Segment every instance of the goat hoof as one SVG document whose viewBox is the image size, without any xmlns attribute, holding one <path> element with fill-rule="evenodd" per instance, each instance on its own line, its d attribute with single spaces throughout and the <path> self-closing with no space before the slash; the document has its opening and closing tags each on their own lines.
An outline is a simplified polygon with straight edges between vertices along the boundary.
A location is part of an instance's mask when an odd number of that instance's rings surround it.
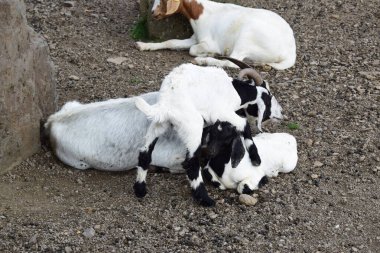
<svg viewBox="0 0 380 253">
<path fill-rule="evenodd" d="M 205 207 L 210 207 L 215 206 L 215 201 L 209 197 L 207 195 L 207 198 L 201 199 L 200 204 L 201 205 Z"/>
<path fill-rule="evenodd" d="M 244 187 L 242 191 L 242 194 L 252 194 L 253 192 L 253 190 L 249 188 L 247 184 L 244 184 Z"/>
<path fill-rule="evenodd" d="M 136 197 L 141 198 L 143 198 L 146 194 L 147 193 L 146 188 L 146 184 L 145 182 L 139 183 L 140 182 L 135 182 L 134 187 L 133 185 L 134 192 L 136 196 Z"/>
<path fill-rule="evenodd" d="M 267 184 L 268 182 L 269 181 L 267 176 L 266 176 L 262 177 L 262 178 L 259 182 L 258 187 L 260 188 Z"/>
</svg>

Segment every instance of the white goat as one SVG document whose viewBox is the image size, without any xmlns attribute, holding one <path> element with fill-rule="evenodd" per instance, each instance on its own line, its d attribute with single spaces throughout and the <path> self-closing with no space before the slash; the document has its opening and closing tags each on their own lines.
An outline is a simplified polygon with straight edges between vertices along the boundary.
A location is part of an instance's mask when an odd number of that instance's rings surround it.
<svg viewBox="0 0 380 253">
<path fill-rule="evenodd" d="M 78 169 L 84 169 L 93 168 L 102 170 L 113 171 L 128 170 L 138 166 L 139 149 L 144 146 L 144 138 L 150 123 L 146 116 L 139 110 L 135 106 L 135 102 L 134 98 L 121 98 L 119 99 L 111 99 L 106 101 L 83 104 L 75 101 L 66 103 L 61 110 L 50 116 L 46 122 L 45 127 L 48 132 L 53 150 L 59 159 L 66 164 Z M 158 166 L 169 168 L 171 172 L 179 172 L 184 170 L 179 165 L 185 160 L 186 154 L 186 149 L 176 133 L 169 127 L 163 136 L 157 141 L 155 150 L 152 154 L 152 164 Z M 140 96 L 151 104 L 156 103 L 158 96 L 158 92 L 153 92 Z"/>
<path fill-rule="evenodd" d="M 205 175 L 214 185 L 220 189 L 236 189 L 241 194 L 243 193 L 250 194 L 253 190 L 258 189 L 261 184 L 266 183 L 266 177 L 272 177 L 277 176 L 279 172 L 287 173 L 292 171 L 296 166 L 298 158 L 297 151 L 297 144 L 296 140 L 292 135 L 285 133 L 261 133 L 253 138 L 258 150 L 261 160 L 260 166 L 252 166 L 251 162 L 246 150 L 237 145 L 238 141 L 242 139 L 241 135 L 236 131 L 231 130 L 231 124 L 224 122 L 217 122 L 207 130 L 206 138 L 208 143 L 205 143 L 210 149 L 212 153 L 214 144 L 212 143 L 219 142 L 218 150 L 214 151 L 218 154 L 213 154 L 213 158 L 209 160 L 204 170 Z M 234 169 L 232 165 L 236 156 L 243 156 L 238 167 Z M 220 142 L 223 142 L 222 146 Z"/>
<path fill-rule="evenodd" d="M 267 64 L 276 69 L 285 69 L 294 65 L 296 58 L 296 49 L 295 40 L 292 29 L 286 21 L 277 14 L 269 10 L 248 8 L 232 4 L 218 3 L 207 0 L 155 0 L 152 8 L 153 16 L 158 19 L 170 16 L 176 13 L 180 13 L 186 17 L 190 22 L 194 33 L 191 38 L 183 40 L 178 40 L 174 39 L 159 43 L 151 43 L 137 42 L 137 46 L 139 50 L 180 49 L 190 49 L 190 55 L 197 56 L 194 61 L 200 65 L 213 65 L 221 67 L 237 67 L 228 61 L 223 61 L 207 56 L 222 55 L 230 56 L 239 60 L 248 59 L 252 61 L 256 64 Z"/>
</svg>

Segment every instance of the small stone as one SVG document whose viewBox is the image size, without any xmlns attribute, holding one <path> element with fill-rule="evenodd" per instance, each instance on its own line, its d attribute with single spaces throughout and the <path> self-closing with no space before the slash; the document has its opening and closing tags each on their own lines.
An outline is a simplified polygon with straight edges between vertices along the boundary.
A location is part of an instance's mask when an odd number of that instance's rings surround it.
<svg viewBox="0 0 380 253">
<path fill-rule="evenodd" d="M 70 75 L 69 78 L 71 80 L 75 80 L 76 81 L 81 79 L 79 77 L 74 75 Z"/>
<path fill-rule="evenodd" d="M 308 139 L 306 142 L 307 146 L 311 147 L 313 144 L 313 140 L 312 139 Z"/>
<path fill-rule="evenodd" d="M 264 70 L 262 71 L 269 72 L 272 68 L 272 67 L 268 65 L 264 65 L 262 69 Z"/>
<path fill-rule="evenodd" d="M 218 217 L 219 216 L 215 213 L 214 212 L 210 212 L 208 215 L 210 219 L 214 219 Z"/>
<path fill-rule="evenodd" d="M 239 197 L 239 201 L 240 203 L 248 206 L 252 206 L 256 204 L 258 201 L 257 199 L 249 195 L 245 194 L 241 194 Z"/>
<path fill-rule="evenodd" d="M 224 199 L 220 199 L 216 201 L 218 204 L 224 204 L 225 202 L 225 200 Z"/>
<path fill-rule="evenodd" d="M 331 17 L 335 19 L 339 19 L 341 17 L 339 15 L 335 14 L 331 15 Z"/>
<path fill-rule="evenodd" d="M 63 4 L 64 7 L 70 7 L 70 8 L 75 6 L 75 1 L 65 1 Z"/>
<path fill-rule="evenodd" d="M 37 234 L 36 234 L 32 236 L 29 241 L 30 244 L 34 244 L 37 243 Z"/>
<path fill-rule="evenodd" d="M 98 230 L 102 227 L 99 225 L 95 225 L 94 228 L 96 230 Z"/>
<path fill-rule="evenodd" d="M 354 252 L 358 252 L 358 249 L 355 247 L 353 247 L 350 249 Z"/>
<path fill-rule="evenodd" d="M 118 65 L 119 65 L 126 61 L 128 59 L 125 57 L 115 57 L 111 58 L 113 57 L 109 58 L 108 57 L 107 62 L 108 62 Z"/>
<path fill-rule="evenodd" d="M 312 174 L 311 177 L 313 179 L 318 179 L 319 177 L 320 176 L 316 174 Z"/>
<path fill-rule="evenodd" d="M 324 164 L 323 163 L 319 161 L 315 161 L 313 165 L 315 167 L 322 167 Z"/>
<path fill-rule="evenodd" d="M 365 78 L 369 80 L 375 80 L 378 75 L 380 75 L 380 72 L 376 71 L 366 72 L 368 71 L 360 71 L 359 74 Z"/>
<path fill-rule="evenodd" d="M 134 65 L 133 64 L 129 64 L 128 67 L 129 69 L 133 69 L 134 67 Z"/>
<path fill-rule="evenodd" d="M 178 231 L 182 228 L 180 227 L 174 227 L 175 232 L 176 231 Z"/>
<path fill-rule="evenodd" d="M 82 184 L 83 184 L 82 180 L 78 178 L 76 181 L 77 183 L 81 185 Z"/>
<path fill-rule="evenodd" d="M 67 246 L 65 248 L 65 253 L 71 253 L 73 251 L 71 247 Z"/>
<path fill-rule="evenodd" d="M 85 236 L 87 238 L 92 238 L 95 234 L 95 230 L 92 228 L 88 228 L 86 229 L 85 229 L 83 233 L 82 232 L 83 236 Z"/>
<path fill-rule="evenodd" d="M 308 111 L 308 116 L 313 117 L 314 117 L 318 114 L 317 113 L 316 111 L 310 111 L 309 113 Z"/>
</svg>

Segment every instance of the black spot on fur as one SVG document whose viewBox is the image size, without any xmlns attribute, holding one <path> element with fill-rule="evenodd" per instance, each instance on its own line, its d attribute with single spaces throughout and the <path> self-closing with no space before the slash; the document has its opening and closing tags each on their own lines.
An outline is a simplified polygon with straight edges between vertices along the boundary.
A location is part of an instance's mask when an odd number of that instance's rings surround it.
<svg viewBox="0 0 380 253">
<path fill-rule="evenodd" d="M 205 187 L 203 183 L 201 183 L 196 189 L 192 189 L 192 195 L 195 200 L 199 202 L 202 206 L 209 207 L 213 206 L 215 205 L 215 201 L 209 197 Z"/>
<path fill-rule="evenodd" d="M 249 188 L 247 184 L 244 184 L 244 187 L 242 193 L 245 194 L 252 194 L 253 192 L 253 190 Z"/>
<path fill-rule="evenodd" d="M 240 116 L 245 118 L 246 116 L 247 118 L 246 112 L 247 111 L 243 108 L 240 109 L 235 112 L 235 113 Z"/>
<path fill-rule="evenodd" d="M 209 182 L 211 182 L 212 178 L 212 176 L 208 170 L 209 169 L 206 169 L 202 170 L 202 172 L 203 178 Z"/>
<path fill-rule="evenodd" d="M 133 187 L 135 195 L 139 198 L 143 198 L 146 194 L 147 192 L 146 187 L 146 183 L 144 182 L 135 182 L 134 186 Z"/>
<path fill-rule="evenodd" d="M 263 116 L 263 120 L 261 121 L 264 121 L 270 119 L 271 111 L 271 100 L 272 96 L 266 93 L 262 93 L 261 97 L 265 105 L 265 110 Z"/>
<path fill-rule="evenodd" d="M 254 117 L 258 117 L 258 108 L 257 104 L 252 104 L 248 105 L 248 106 L 246 110 L 248 114 Z"/>
<path fill-rule="evenodd" d="M 248 151 L 251 161 L 252 165 L 257 166 L 259 166 L 261 163 L 261 159 L 258 153 L 258 151 L 256 145 L 254 143 L 249 147 Z"/>
<path fill-rule="evenodd" d="M 269 181 L 268 177 L 266 176 L 262 177 L 262 178 L 259 182 L 258 187 L 260 188 L 267 184 Z"/>
<path fill-rule="evenodd" d="M 199 160 L 200 152 L 201 148 L 199 146 L 198 148 L 194 154 L 194 156 L 190 158 L 187 157 L 189 156 L 187 153 L 185 161 L 182 164 L 183 168 L 186 170 L 189 180 L 193 180 L 197 179 L 200 175 L 199 172 L 200 168 L 200 164 Z"/>
<path fill-rule="evenodd" d="M 256 86 L 252 85 L 250 81 L 245 81 L 234 79 L 232 82 L 232 84 L 237 92 L 241 99 L 241 105 L 243 105 L 247 103 L 255 100 L 257 96 L 257 91 Z"/>
<path fill-rule="evenodd" d="M 153 151 L 155 145 L 158 139 L 157 137 L 149 146 L 148 149 L 148 151 L 142 151 L 139 153 L 138 162 L 138 166 L 142 167 L 145 171 L 146 170 L 148 169 L 151 162 L 151 155 Z"/>
<path fill-rule="evenodd" d="M 252 134 L 250 126 L 248 122 L 247 121 L 243 131 L 243 135 L 244 139 L 251 139 L 252 141 Z"/>
</svg>

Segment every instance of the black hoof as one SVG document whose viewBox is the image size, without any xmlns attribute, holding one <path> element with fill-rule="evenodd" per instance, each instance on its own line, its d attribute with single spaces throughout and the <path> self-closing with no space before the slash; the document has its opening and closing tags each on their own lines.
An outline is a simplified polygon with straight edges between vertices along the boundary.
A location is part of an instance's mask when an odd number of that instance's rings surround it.
<svg viewBox="0 0 380 253">
<path fill-rule="evenodd" d="M 210 207 L 215 206 L 215 201 L 209 197 L 207 195 L 207 198 L 203 199 L 201 199 L 200 204 L 201 205 L 205 207 Z"/>
<path fill-rule="evenodd" d="M 267 176 L 264 176 L 259 182 L 258 187 L 260 188 L 268 183 L 269 180 Z"/>
<path fill-rule="evenodd" d="M 200 205 L 207 207 L 213 206 L 215 205 L 215 201 L 209 197 L 205 187 L 203 183 L 202 183 L 194 190 L 193 188 L 192 192 L 193 198 L 200 203 Z"/>
<path fill-rule="evenodd" d="M 146 194 L 147 193 L 146 188 L 146 184 L 145 182 L 139 183 L 140 182 L 135 182 L 134 186 L 133 187 L 135 195 L 139 198 L 143 198 Z"/>
<path fill-rule="evenodd" d="M 242 191 L 243 194 L 252 194 L 253 192 L 254 191 L 250 189 L 247 184 L 244 184 L 244 187 Z"/>
<path fill-rule="evenodd" d="M 212 185 L 216 188 L 219 188 L 221 184 L 219 182 L 215 181 L 211 181 Z"/>
</svg>

